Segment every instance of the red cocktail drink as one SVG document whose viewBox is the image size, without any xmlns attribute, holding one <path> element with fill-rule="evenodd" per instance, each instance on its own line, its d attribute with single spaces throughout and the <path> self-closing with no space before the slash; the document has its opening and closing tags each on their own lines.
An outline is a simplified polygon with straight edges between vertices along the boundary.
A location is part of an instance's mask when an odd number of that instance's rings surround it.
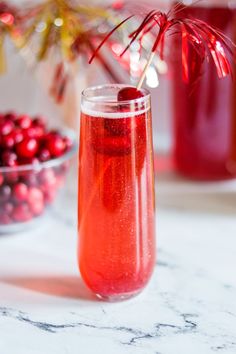
<svg viewBox="0 0 236 354">
<path fill-rule="evenodd" d="M 204 63 L 202 70 L 202 74 L 197 81 L 187 84 L 182 81 L 181 62 L 181 40 L 176 35 L 175 46 L 175 51 L 172 57 L 174 61 L 173 66 L 174 73 L 173 80 L 173 110 L 175 125 L 175 141 L 174 152 L 177 169 L 183 174 L 189 177 L 202 180 L 217 180 L 230 178 L 236 175 L 236 120 L 235 99 L 236 95 L 235 82 L 229 77 L 222 79 L 218 78 L 215 66 L 210 58 L 210 63 Z M 235 42 L 236 36 L 235 28 L 236 22 L 236 12 L 232 5 L 236 5 L 236 1 L 217 1 L 204 1 L 185 9 L 185 13 L 193 17 L 201 19 L 219 29 Z M 190 69 L 200 65 L 200 61 L 198 55 L 189 44 L 189 61 Z M 227 5 L 230 3 L 231 7 Z"/>
<path fill-rule="evenodd" d="M 153 153 L 150 102 L 150 96 L 146 91 L 144 97 L 134 101 L 117 102 L 117 96 L 120 86 L 104 86 L 104 87 L 85 90 L 82 102 L 79 167 L 79 265 L 81 274 L 88 287 L 99 297 L 110 300 L 117 300 L 130 297 L 141 291 L 150 279 L 155 262 L 154 198 Z"/>
</svg>

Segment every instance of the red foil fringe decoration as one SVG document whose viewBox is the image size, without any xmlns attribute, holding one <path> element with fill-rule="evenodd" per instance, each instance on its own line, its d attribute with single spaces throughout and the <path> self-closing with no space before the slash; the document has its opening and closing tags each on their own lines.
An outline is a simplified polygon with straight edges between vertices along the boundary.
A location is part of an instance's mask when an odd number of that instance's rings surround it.
<svg viewBox="0 0 236 354">
<path fill-rule="evenodd" d="M 134 41 L 139 40 L 141 44 L 144 37 L 150 33 L 155 36 L 153 45 L 150 51 L 158 54 L 163 61 L 164 57 L 165 42 L 167 35 L 178 35 L 182 40 L 182 61 L 183 79 L 185 82 L 196 81 L 201 74 L 201 64 L 207 59 L 212 58 L 215 65 L 219 78 L 223 78 L 228 75 L 232 75 L 231 65 L 228 57 L 234 56 L 234 52 L 235 44 L 226 36 L 222 32 L 203 21 L 195 18 L 185 16 L 182 12 L 186 7 L 181 3 L 177 3 L 166 13 L 156 10 L 150 11 L 144 18 L 140 25 L 130 35 L 130 41 L 121 56 L 128 50 Z M 116 30 L 125 23 L 130 20 L 133 16 L 129 16 L 116 26 L 113 30 L 109 32 L 94 52 L 89 62 L 91 63 L 98 54 L 99 50 Z M 188 49 L 189 45 L 193 47 L 196 53 L 197 59 L 195 63 L 190 63 Z M 153 31 L 158 30 L 156 35 Z"/>
</svg>

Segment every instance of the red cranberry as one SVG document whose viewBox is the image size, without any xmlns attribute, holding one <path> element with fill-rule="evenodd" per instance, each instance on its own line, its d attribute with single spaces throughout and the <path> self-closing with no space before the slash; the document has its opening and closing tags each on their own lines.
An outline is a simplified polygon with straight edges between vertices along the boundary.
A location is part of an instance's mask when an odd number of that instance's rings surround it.
<svg viewBox="0 0 236 354">
<path fill-rule="evenodd" d="M 35 173 L 31 172 L 27 172 L 22 178 L 22 181 L 28 185 L 26 186 L 36 186 L 38 184 L 37 175 Z"/>
<path fill-rule="evenodd" d="M 12 218 L 17 222 L 24 222 L 28 221 L 32 219 L 32 213 L 30 211 L 29 206 L 25 203 L 17 205 L 16 205 L 13 210 L 12 214 Z"/>
<path fill-rule="evenodd" d="M 3 184 L 4 180 L 3 174 L 1 172 L 0 174 L 0 186 Z"/>
<path fill-rule="evenodd" d="M 20 128 L 16 128 L 13 133 L 15 144 L 19 143 L 20 142 L 24 139 L 24 136 L 21 129 Z"/>
<path fill-rule="evenodd" d="M 0 134 L 1 136 L 10 134 L 12 131 L 14 127 L 14 123 L 13 125 L 12 121 L 8 120 L 3 121 L 0 125 Z"/>
<path fill-rule="evenodd" d="M 44 200 L 46 204 L 50 204 L 53 203 L 54 199 L 55 200 L 57 192 L 56 189 L 46 189 L 44 192 Z"/>
<path fill-rule="evenodd" d="M 43 200 L 43 195 L 42 191 L 38 188 L 34 187 L 30 187 L 28 191 L 28 201 L 31 202 L 35 202 L 37 200 Z"/>
<path fill-rule="evenodd" d="M 8 184 L 13 184 L 17 183 L 18 179 L 19 179 L 19 175 L 17 171 L 13 171 L 9 172 L 6 172 L 5 175 L 5 180 L 6 180 Z"/>
<path fill-rule="evenodd" d="M 4 225 L 8 225 L 12 223 L 12 221 L 8 214 L 4 212 L 1 212 L 0 215 L 0 224 Z"/>
<path fill-rule="evenodd" d="M 73 144 L 72 140 L 68 137 L 64 137 L 63 140 L 65 144 L 65 148 L 67 151 L 70 150 Z"/>
<path fill-rule="evenodd" d="M 17 155 L 13 152 L 9 151 L 5 151 L 4 153 L 3 151 L 2 157 L 1 157 L 3 165 L 9 167 L 13 167 L 17 165 Z"/>
<path fill-rule="evenodd" d="M 127 101 L 134 100 L 140 98 L 144 96 L 142 92 L 133 87 L 124 87 L 126 88 L 122 88 L 118 93 L 118 101 Z"/>
<path fill-rule="evenodd" d="M 44 201 L 42 200 L 37 200 L 30 204 L 30 206 L 31 212 L 36 216 L 38 216 L 42 214 L 44 210 Z"/>
<path fill-rule="evenodd" d="M 11 214 L 14 208 L 14 206 L 11 202 L 7 202 L 2 205 L 2 210 L 9 215 Z"/>
<path fill-rule="evenodd" d="M 41 127 L 45 129 L 45 120 L 41 117 L 35 117 L 32 122 L 34 126 L 36 126 Z"/>
<path fill-rule="evenodd" d="M 39 215 L 43 212 L 44 206 L 44 198 L 43 194 L 41 190 L 35 187 L 31 187 L 29 188 L 28 199 L 28 204 L 31 210 L 34 215 Z"/>
<path fill-rule="evenodd" d="M 13 147 L 15 143 L 14 134 L 13 132 L 7 135 L 3 136 L 2 135 L 1 142 L 1 146 L 4 148 L 9 148 L 9 149 L 13 148 Z"/>
<path fill-rule="evenodd" d="M 51 156 L 49 150 L 45 148 L 44 148 L 39 152 L 38 157 L 41 162 L 44 162 L 50 160 Z"/>
<path fill-rule="evenodd" d="M 65 176 L 61 175 L 62 176 L 57 176 L 56 187 L 58 189 L 59 189 L 64 186 L 65 182 Z"/>
<path fill-rule="evenodd" d="M 11 189 L 9 185 L 4 185 L 0 187 L 0 200 L 1 202 L 8 201 L 10 199 L 11 195 Z"/>
<path fill-rule="evenodd" d="M 13 188 L 12 192 L 13 192 L 14 199 L 17 201 L 25 201 L 28 197 L 28 187 L 23 183 L 17 183 Z"/>
<path fill-rule="evenodd" d="M 5 115 L 5 119 L 9 120 L 14 121 L 17 119 L 17 116 L 15 112 L 7 112 Z"/>
<path fill-rule="evenodd" d="M 50 186 L 54 186 L 56 182 L 56 178 L 54 172 L 51 168 L 45 168 L 40 174 L 40 181 L 47 189 Z"/>
<path fill-rule="evenodd" d="M 16 145 L 16 149 L 17 155 L 21 158 L 29 158 L 34 157 L 38 150 L 38 143 L 36 139 L 32 138 L 25 138 L 24 140 Z"/>
<path fill-rule="evenodd" d="M 58 157 L 62 155 L 64 153 L 65 149 L 65 143 L 63 140 L 63 138 L 55 134 L 51 134 L 47 139 L 45 146 L 49 151 L 51 156 L 54 157 Z"/>
<path fill-rule="evenodd" d="M 27 115 L 23 115 L 19 116 L 16 120 L 16 124 L 21 128 L 24 129 L 28 129 L 30 128 L 32 123 L 31 118 Z"/>
<path fill-rule="evenodd" d="M 21 158 L 20 161 L 20 165 L 32 165 L 37 166 L 35 165 L 39 164 L 39 159 L 37 157 L 34 157 L 30 158 Z"/>
</svg>

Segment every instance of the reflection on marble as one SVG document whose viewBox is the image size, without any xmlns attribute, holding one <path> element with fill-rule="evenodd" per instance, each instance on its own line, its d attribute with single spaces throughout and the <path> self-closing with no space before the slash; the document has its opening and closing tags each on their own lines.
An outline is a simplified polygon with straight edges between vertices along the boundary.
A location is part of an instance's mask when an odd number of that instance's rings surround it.
<svg viewBox="0 0 236 354">
<path fill-rule="evenodd" d="M 96 300 L 83 284 L 77 271 L 76 250 L 76 199 L 73 193 L 63 196 L 60 205 L 52 210 L 50 217 L 41 228 L 32 232 L 0 237 L 0 354 L 37 354 L 41 353 L 60 354 L 105 354 L 185 354 L 209 354 L 213 353 L 236 354 L 236 259 L 236 220 L 232 193 L 236 185 L 231 183 L 220 192 L 212 187 L 210 194 L 197 192 L 184 182 L 180 184 L 173 181 L 165 182 L 159 177 L 157 191 L 157 218 L 158 260 L 152 280 L 146 290 L 139 296 L 129 301 L 112 304 Z"/>
</svg>

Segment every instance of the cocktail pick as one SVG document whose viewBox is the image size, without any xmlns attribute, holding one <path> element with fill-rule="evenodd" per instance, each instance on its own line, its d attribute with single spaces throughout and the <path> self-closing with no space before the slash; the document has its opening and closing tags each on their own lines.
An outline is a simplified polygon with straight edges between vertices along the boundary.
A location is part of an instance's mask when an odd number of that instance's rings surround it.
<svg viewBox="0 0 236 354">
<path fill-rule="evenodd" d="M 158 54 L 161 60 L 164 60 L 164 56 L 165 42 L 168 36 L 179 36 L 182 40 L 182 62 L 183 78 L 185 82 L 196 81 L 200 75 L 202 63 L 212 57 L 218 75 L 220 79 L 232 74 L 231 66 L 229 58 L 234 55 L 235 44 L 226 36 L 220 31 L 202 20 L 186 16 L 182 11 L 187 7 L 180 3 L 176 3 L 167 13 L 157 10 L 152 10 L 145 16 L 141 23 L 130 35 L 130 42 L 121 54 L 121 56 L 128 50 L 133 43 L 138 39 L 142 46 L 143 38 L 149 33 L 153 33 L 157 28 L 157 33 L 154 38 L 154 42 L 152 46 L 150 54 L 141 76 L 137 85 L 137 91 L 139 91 L 145 78 L 147 70 L 151 64 L 155 55 Z M 90 64 L 97 55 L 99 50 L 114 32 L 121 26 L 134 16 L 131 15 L 118 24 L 113 30 L 109 32 L 97 48 L 90 60 Z M 198 65 L 190 65 L 189 55 L 188 51 L 189 45 L 194 49 L 198 59 Z"/>
</svg>

